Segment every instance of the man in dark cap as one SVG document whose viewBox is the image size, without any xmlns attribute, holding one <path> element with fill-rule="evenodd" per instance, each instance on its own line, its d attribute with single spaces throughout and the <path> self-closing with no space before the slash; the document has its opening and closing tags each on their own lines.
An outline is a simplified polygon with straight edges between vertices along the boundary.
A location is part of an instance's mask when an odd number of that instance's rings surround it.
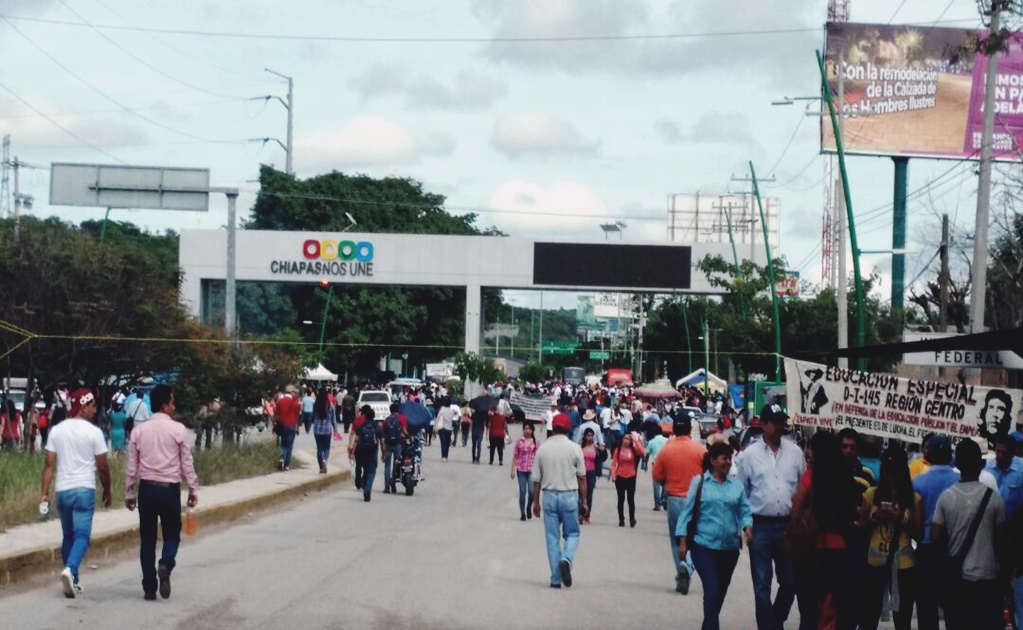
<svg viewBox="0 0 1023 630">
<path fill-rule="evenodd" d="M 764 406 L 760 414 L 764 427 L 762 440 L 752 443 L 741 453 L 736 462 L 739 479 L 748 496 L 753 518 L 753 541 L 750 547 L 751 574 L 753 583 L 757 624 L 758 630 L 774 630 L 782 627 L 787 618 L 796 595 L 795 565 L 783 548 L 783 538 L 789 523 L 793 494 L 806 466 L 802 451 L 793 441 L 782 439 L 789 416 L 778 404 Z M 778 578 L 779 587 L 773 603 L 771 599 L 772 566 Z M 801 609 L 811 603 L 800 601 Z"/>
<path fill-rule="evenodd" d="M 935 435 L 927 441 L 927 459 L 931 467 L 913 480 L 914 491 L 920 495 L 924 510 L 924 537 L 916 551 L 916 563 L 918 579 L 917 616 L 919 630 L 938 630 L 938 605 L 937 594 L 939 587 L 937 580 L 941 573 L 942 552 L 931 540 L 932 523 L 938 499 L 945 490 L 954 485 L 960 480 L 960 474 L 951 466 L 952 458 L 951 439 L 946 435 Z"/>
<path fill-rule="evenodd" d="M 652 476 L 655 481 L 664 484 L 667 497 L 669 539 L 676 570 L 676 592 L 687 595 L 693 567 L 688 557 L 684 563 L 679 556 L 679 544 L 675 533 L 678 520 L 686 503 L 688 492 L 692 478 L 703 473 L 703 461 L 707 448 L 691 440 L 692 419 L 688 411 L 679 411 L 673 421 L 673 436 L 661 449 L 655 461 Z"/>
</svg>

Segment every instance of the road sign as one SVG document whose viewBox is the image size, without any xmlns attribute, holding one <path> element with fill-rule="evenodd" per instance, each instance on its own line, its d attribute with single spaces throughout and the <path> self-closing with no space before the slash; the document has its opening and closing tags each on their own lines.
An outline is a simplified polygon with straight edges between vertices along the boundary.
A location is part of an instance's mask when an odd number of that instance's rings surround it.
<svg viewBox="0 0 1023 630">
<path fill-rule="evenodd" d="M 610 352 L 606 351 L 589 351 L 589 360 L 610 360 Z"/>
<path fill-rule="evenodd" d="M 200 169 L 57 163 L 51 163 L 50 205 L 60 205 L 119 208 L 200 211 L 208 211 L 210 187 L 210 169 Z"/>
<path fill-rule="evenodd" d="M 925 352 L 905 353 L 903 362 L 907 364 L 918 365 L 950 367 L 978 367 L 1012 369 L 1023 369 L 1023 357 L 1011 351 L 1005 350 L 939 350 Z M 913 333 L 907 332 L 904 336 L 904 342 L 911 342 L 959 336 L 955 333 Z"/>
<path fill-rule="evenodd" d="M 545 341 L 542 346 L 542 352 L 549 354 L 574 354 L 578 345 L 576 342 L 554 341 Z"/>
</svg>

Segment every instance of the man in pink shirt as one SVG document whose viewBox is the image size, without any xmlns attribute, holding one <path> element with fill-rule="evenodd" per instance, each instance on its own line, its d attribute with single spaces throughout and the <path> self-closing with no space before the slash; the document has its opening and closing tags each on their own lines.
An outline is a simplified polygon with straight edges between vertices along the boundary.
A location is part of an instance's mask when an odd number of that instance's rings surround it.
<svg viewBox="0 0 1023 630">
<path fill-rule="evenodd" d="M 143 575 L 142 584 L 146 600 L 156 600 L 157 587 L 163 599 L 169 598 L 171 592 L 170 577 L 180 542 L 181 525 L 181 482 L 183 476 L 188 486 L 187 506 L 191 508 L 197 504 L 198 479 L 195 472 L 186 427 L 172 418 L 175 409 L 173 393 L 169 385 L 156 385 L 150 395 L 151 406 L 155 412 L 148 421 L 136 427 L 129 440 L 126 465 L 125 504 L 132 511 L 138 504 L 140 527 L 140 557 Z M 157 521 L 159 521 L 164 541 L 159 566 L 156 566 Z"/>
</svg>

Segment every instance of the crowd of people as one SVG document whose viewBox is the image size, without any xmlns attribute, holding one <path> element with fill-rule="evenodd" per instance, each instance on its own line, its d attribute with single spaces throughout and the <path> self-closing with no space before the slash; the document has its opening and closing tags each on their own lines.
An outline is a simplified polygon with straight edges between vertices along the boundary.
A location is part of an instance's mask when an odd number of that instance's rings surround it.
<svg viewBox="0 0 1023 630">
<path fill-rule="evenodd" d="M 675 591 L 686 596 L 695 576 L 703 586 L 703 628 L 715 628 L 743 548 L 748 548 L 756 624 L 759 629 L 781 628 L 797 604 L 801 628 L 873 629 L 889 611 L 897 628 L 937 629 L 942 615 L 947 628 L 1004 628 L 1007 609 L 1019 628 L 1023 597 L 1023 519 L 1023 433 L 999 437 L 993 458 L 985 461 L 978 443 L 967 439 L 956 444 L 946 435 L 928 435 L 916 457 L 892 439 L 873 462 L 859 457 L 864 438 L 851 429 L 805 433 L 791 426 L 784 408 L 770 403 L 751 419 L 729 408 L 708 437 L 695 425 L 693 409 L 717 404 L 696 391 L 684 391 L 677 400 L 643 401 L 627 388 L 554 384 L 527 388 L 551 401 L 547 412 L 524 422 L 519 438 L 512 441 L 511 386 L 495 384 L 480 398 L 465 402 L 438 385 L 396 392 L 387 417 L 379 418 L 368 405 L 356 410 L 357 389 L 288 386 L 264 399 L 261 411 L 279 441 L 278 470 L 289 470 L 295 436 L 301 430 L 314 434 L 319 471 L 326 474 L 332 442 L 344 441 L 354 465 L 356 486 L 370 502 L 378 465 L 384 465 L 384 493 L 397 492 L 392 463 L 407 448 L 439 443 L 442 464 L 461 443 L 474 465 L 482 464 L 486 444 L 489 465 L 503 466 L 508 446 L 510 478 L 517 480 L 519 519 L 543 518 L 552 588 L 570 588 L 579 539 L 594 510 L 594 488 L 605 479 L 615 488 L 618 526 L 636 527 L 639 504 L 666 513 L 667 545 L 675 570 Z M 126 451 L 128 462 L 127 506 L 140 508 L 143 589 L 147 599 L 167 593 L 181 526 L 179 483 L 187 482 L 193 506 L 198 482 L 191 467 L 191 438 L 174 417 L 173 394 L 159 385 L 150 396 L 112 397 L 105 432 L 99 430 L 97 400 L 88 389 L 55 396 L 54 406 L 29 409 L 30 423 L 5 400 L 2 431 L 5 448 L 23 444 L 7 426 L 36 426 L 48 458 L 42 484 L 45 502 L 54 479 L 64 535 L 64 591 L 70 598 L 81 592 L 78 567 L 84 552 L 81 519 L 95 507 L 95 474 L 105 489 L 103 503 L 110 505 L 107 452 Z M 431 420 L 424 430 L 412 430 L 401 406 L 409 402 L 425 406 Z M 649 474 L 649 504 L 636 495 L 642 473 Z M 156 563 L 156 522 L 163 524 L 164 553 Z M 739 440 L 740 428 L 755 437 Z"/>
</svg>

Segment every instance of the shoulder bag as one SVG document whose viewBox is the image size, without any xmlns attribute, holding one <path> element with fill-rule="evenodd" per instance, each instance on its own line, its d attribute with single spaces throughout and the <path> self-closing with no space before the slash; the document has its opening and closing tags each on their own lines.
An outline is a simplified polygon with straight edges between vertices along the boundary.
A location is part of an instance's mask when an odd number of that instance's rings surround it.
<svg viewBox="0 0 1023 630">
<path fill-rule="evenodd" d="M 687 525 L 687 544 L 691 547 L 694 541 L 697 525 L 699 519 L 702 501 L 702 491 L 705 479 L 704 473 L 701 473 L 701 477 L 693 500 L 694 502 L 691 519 Z"/>
</svg>

